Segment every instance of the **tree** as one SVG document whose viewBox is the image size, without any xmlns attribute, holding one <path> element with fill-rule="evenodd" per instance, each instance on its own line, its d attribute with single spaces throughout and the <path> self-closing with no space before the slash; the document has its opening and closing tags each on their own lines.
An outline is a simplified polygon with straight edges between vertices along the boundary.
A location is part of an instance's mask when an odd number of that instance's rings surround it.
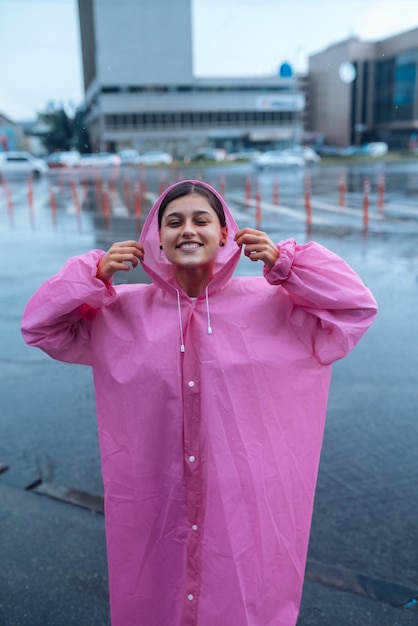
<svg viewBox="0 0 418 626">
<path fill-rule="evenodd" d="M 89 134 L 86 126 L 85 119 L 85 110 L 82 108 L 78 108 L 76 112 L 73 122 L 73 144 L 76 149 L 81 153 L 87 153 L 91 152 L 91 146 Z"/>
<path fill-rule="evenodd" d="M 66 113 L 63 109 L 44 114 L 44 120 L 48 125 L 50 129 L 43 137 L 43 141 L 48 152 L 49 153 L 56 151 L 65 151 L 71 149 L 73 145 L 73 122 L 68 117 Z"/>
</svg>

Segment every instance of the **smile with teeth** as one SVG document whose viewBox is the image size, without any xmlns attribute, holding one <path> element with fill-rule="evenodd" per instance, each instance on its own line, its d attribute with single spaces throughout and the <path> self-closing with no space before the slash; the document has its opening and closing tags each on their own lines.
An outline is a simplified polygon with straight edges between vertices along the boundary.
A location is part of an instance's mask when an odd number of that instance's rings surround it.
<svg viewBox="0 0 418 626">
<path fill-rule="evenodd" d="M 183 242 L 177 246 L 178 249 L 187 250 L 193 250 L 197 249 L 203 245 L 197 242 Z"/>
</svg>

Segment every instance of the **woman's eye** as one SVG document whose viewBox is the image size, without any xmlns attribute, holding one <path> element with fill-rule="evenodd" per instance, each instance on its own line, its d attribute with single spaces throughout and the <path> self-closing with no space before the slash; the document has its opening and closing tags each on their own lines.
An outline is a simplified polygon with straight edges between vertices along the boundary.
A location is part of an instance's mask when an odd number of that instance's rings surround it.
<svg viewBox="0 0 418 626">
<path fill-rule="evenodd" d="M 196 224 L 199 225 L 204 225 L 208 222 L 205 220 L 196 220 Z"/>
</svg>

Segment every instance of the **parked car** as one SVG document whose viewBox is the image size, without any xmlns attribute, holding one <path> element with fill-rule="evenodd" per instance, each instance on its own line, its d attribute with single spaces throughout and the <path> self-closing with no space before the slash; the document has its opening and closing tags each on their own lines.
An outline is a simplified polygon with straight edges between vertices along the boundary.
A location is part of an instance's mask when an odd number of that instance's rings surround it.
<svg viewBox="0 0 418 626">
<path fill-rule="evenodd" d="M 286 154 L 297 156 L 302 158 L 305 162 L 305 163 L 309 165 L 318 163 L 321 161 L 321 157 L 310 147 L 306 146 L 295 146 L 283 152 Z"/>
<path fill-rule="evenodd" d="M 363 146 L 356 146 L 352 145 L 343 149 L 341 155 L 344 157 L 361 156 L 365 156 L 365 152 Z"/>
<path fill-rule="evenodd" d="M 388 144 L 385 142 L 371 142 L 361 145 L 363 146 L 349 146 L 343 150 L 342 155 L 347 157 L 348 156 L 368 156 L 377 157 L 386 155 L 388 151 Z"/>
<path fill-rule="evenodd" d="M 35 178 L 38 178 L 42 175 L 47 173 L 48 168 L 44 160 L 36 157 L 30 153 L 25 151 L 6 151 L 4 152 L 0 152 L 0 178 L 4 177 L 25 176 L 31 175 Z"/>
<path fill-rule="evenodd" d="M 121 160 L 119 156 L 115 154 L 108 152 L 99 152 L 93 153 L 82 154 L 80 159 L 77 165 L 80 167 L 103 167 L 120 166 Z"/>
<path fill-rule="evenodd" d="M 287 154 L 282 150 L 270 150 L 261 154 L 252 161 L 258 169 L 273 167 L 278 167 L 297 168 L 306 166 L 303 157 Z"/>
<path fill-rule="evenodd" d="M 248 149 L 243 149 L 236 152 L 227 154 L 226 156 L 226 160 L 231 161 L 250 161 L 259 156 L 261 153 L 260 151 L 254 148 L 246 148 Z"/>
<path fill-rule="evenodd" d="M 145 165 L 158 165 L 162 164 L 169 165 L 173 162 L 173 158 L 169 153 L 162 151 L 152 150 L 139 155 L 135 161 L 136 164 Z"/>
<path fill-rule="evenodd" d="M 135 149 L 123 149 L 118 152 L 118 156 L 120 157 L 122 166 L 123 165 L 132 165 L 136 164 L 139 156 L 139 151 Z"/>
<path fill-rule="evenodd" d="M 47 166 L 51 169 L 67 167 L 72 167 L 78 165 L 81 157 L 80 153 L 77 151 L 64 151 L 60 152 L 55 152 L 51 154 L 45 159 Z"/>
<path fill-rule="evenodd" d="M 385 142 L 371 142 L 364 145 L 364 149 L 366 154 L 370 156 L 385 156 L 388 152 L 388 144 Z"/>
<path fill-rule="evenodd" d="M 320 146 L 316 147 L 316 153 L 321 156 L 326 157 L 337 157 L 342 156 L 343 149 L 341 147 L 337 146 L 321 145 L 323 146 Z"/>
<path fill-rule="evenodd" d="M 224 149 L 212 148 L 208 147 L 204 147 L 198 149 L 189 156 L 185 158 L 185 162 L 196 161 L 221 161 L 225 160 L 226 156 L 226 152 Z"/>
</svg>

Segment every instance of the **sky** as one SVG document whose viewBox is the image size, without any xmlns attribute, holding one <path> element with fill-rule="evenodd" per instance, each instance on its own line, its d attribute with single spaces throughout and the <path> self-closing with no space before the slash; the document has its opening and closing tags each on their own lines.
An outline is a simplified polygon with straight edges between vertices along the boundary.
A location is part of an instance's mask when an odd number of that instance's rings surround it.
<svg viewBox="0 0 418 626">
<path fill-rule="evenodd" d="M 282 62 L 289 62 L 297 72 L 307 71 L 307 57 L 353 35 L 365 40 L 374 41 L 418 27 L 418 0 L 192 0 L 192 14 L 194 62 L 194 76 L 268 76 L 276 73 Z M 15 121 L 32 120 L 51 103 L 56 107 L 64 106 L 70 115 L 83 101 L 83 85 L 77 0 L 0 0 L 0 112 Z M 121 4 L 126 0 L 114 0 Z"/>
</svg>

